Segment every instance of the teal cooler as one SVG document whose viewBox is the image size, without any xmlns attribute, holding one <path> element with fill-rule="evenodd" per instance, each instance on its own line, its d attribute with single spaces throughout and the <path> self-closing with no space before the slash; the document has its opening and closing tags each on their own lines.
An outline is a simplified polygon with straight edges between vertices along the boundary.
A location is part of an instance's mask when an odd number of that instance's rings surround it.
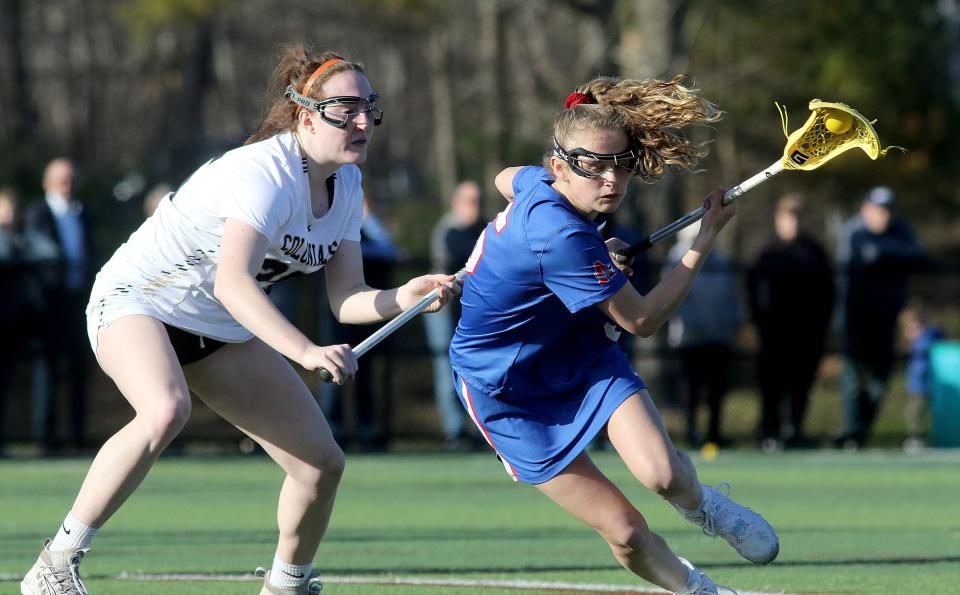
<svg viewBox="0 0 960 595">
<path fill-rule="evenodd" d="M 934 447 L 960 447 L 960 341 L 942 341 L 934 344 L 930 349 L 931 367 L 931 392 L 930 396 L 931 442 Z"/>
</svg>

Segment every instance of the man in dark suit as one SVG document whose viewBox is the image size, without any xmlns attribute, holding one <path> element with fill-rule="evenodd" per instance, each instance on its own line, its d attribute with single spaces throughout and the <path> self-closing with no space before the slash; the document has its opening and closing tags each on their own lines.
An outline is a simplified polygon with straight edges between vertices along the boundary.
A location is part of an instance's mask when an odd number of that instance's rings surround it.
<svg viewBox="0 0 960 595">
<path fill-rule="evenodd" d="M 69 402 L 69 430 L 74 448 L 81 449 L 86 447 L 86 420 L 89 353 L 86 336 L 84 311 L 91 287 L 94 268 L 91 226 L 83 206 L 73 193 L 75 176 L 73 164 L 68 159 L 56 158 L 47 165 L 43 178 L 44 198 L 31 205 L 25 214 L 26 227 L 35 233 L 46 237 L 57 247 L 55 260 L 42 266 L 38 273 L 42 289 L 41 313 L 38 332 L 42 348 L 39 363 L 44 381 L 39 383 L 34 395 L 38 402 L 34 409 L 42 418 L 42 446 L 47 453 L 55 453 L 63 446 L 57 432 L 58 396 L 61 385 L 66 386 Z"/>
</svg>

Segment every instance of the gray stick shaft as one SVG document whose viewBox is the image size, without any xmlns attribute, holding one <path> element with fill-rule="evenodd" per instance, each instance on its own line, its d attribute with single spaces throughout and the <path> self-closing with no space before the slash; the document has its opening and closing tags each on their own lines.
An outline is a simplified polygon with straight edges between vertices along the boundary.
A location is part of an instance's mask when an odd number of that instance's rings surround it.
<svg viewBox="0 0 960 595">
<path fill-rule="evenodd" d="M 426 295 L 415 304 L 380 328 L 351 350 L 355 357 L 360 357 L 378 344 L 400 327 L 432 304 L 440 295 L 440 291 L 438 287 Z M 326 382 L 332 381 L 332 376 L 329 371 L 321 367 L 318 371 L 320 378 Z M 461 281 L 466 274 L 466 270 L 462 269 L 455 274 L 455 281 Z"/>
</svg>

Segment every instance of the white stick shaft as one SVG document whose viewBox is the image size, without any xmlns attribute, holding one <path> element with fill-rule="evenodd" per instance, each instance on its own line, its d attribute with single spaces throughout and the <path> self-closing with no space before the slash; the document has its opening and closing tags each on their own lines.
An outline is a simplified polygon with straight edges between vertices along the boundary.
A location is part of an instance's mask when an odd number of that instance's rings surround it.
<svg viewBox="0 0 960 595">
<path fill-rule="evenodd" d="M 727 204 L 745 192 L 762 183 L 784 170 L 784 167 L 781 159 L 767 167 L 767 168 L 744 181 L 727 191 L 724 196 L 724 204 Z"/>
<path fill-rule="evenodd" d="M 745 192 L 764 182 L 784 170 L 782 162 L 778 160 L 767 168 L 745 180 L 736 186 L 727 190 L 724 195 L 723 204 L 729 204 Z M 682 229 L 702 219 L 708 210 L 701 206 L 650 235 L 648 247 L 674 235 Z"/>
</svg>

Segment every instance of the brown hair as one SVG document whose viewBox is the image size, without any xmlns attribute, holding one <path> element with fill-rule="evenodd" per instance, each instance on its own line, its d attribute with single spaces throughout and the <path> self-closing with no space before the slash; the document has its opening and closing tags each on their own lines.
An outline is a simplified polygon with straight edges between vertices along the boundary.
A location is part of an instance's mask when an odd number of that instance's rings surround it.
<svg viewBox="0 0 960 595">
<path fill-rule="evenodd" d="M 294 130 L 297 124 L 297 106 L 284 96 L 285 89 L 292 84 L 295 90 L 302 94 L 307 82 L 317 69 L 327 61 L 337 59 L 342 61 L 330 65 L 313 81 L 308 90 L 308 96 L 318 100 L 323 99 L 322 87 L 325 82 L 338 73 L 351 70 L 364 73 L 362 64 L 348 60 L 338 53 L 331 51 L 317 52 L 302 44 L 285 46 L 285 52 L 272 74 L 266 94 L 266 102 L 268 106 L 256 130 L 243 144 L 249 144 L 270 138 L 281 133 Z"/>
<path fill-rule="evenodd" d="M 597 78 L 577 88 L 576 92 L 587 96 L 591 103 L 581 103 L 558 113 L 553 126 L 553 134 L 562 147 L 568 148 L 569 137 L 575 132 L 587 129 L 623 130 L 629 137 L 632 145 L 640 152 L 641 164 L 638 175 L 647 181 L 661 177 L 668 166 L 677 166 L 683 169 L 693 169 L 707 153 L 706 147 L 693 144 L 680 133 L 683 128 L 690 125 L 716 122 L 723 115 L 711 102 L 697 95 L 697 89 L 683 85 L 684 77 L 676 76 L 671 81 L 622 79 L 607 77 Z"/>
</svg>

